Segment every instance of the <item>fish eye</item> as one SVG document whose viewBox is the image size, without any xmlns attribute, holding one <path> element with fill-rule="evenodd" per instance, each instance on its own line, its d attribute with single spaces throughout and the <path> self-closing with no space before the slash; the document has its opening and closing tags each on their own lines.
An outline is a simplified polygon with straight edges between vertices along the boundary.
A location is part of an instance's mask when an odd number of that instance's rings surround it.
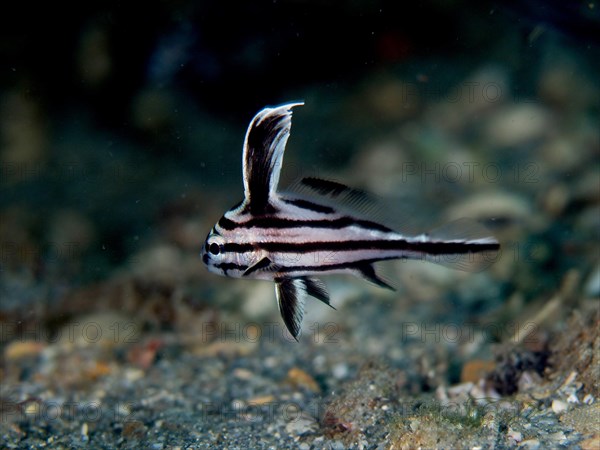
<svg viewBox="0 0 600 450">
<path fill-rule="evenodd" d="M 209 247 L 209 252 L 214 255 L 218 255 L 220 253 L 221 247 L 216 243 L 211 243 Z"/>
</svg>

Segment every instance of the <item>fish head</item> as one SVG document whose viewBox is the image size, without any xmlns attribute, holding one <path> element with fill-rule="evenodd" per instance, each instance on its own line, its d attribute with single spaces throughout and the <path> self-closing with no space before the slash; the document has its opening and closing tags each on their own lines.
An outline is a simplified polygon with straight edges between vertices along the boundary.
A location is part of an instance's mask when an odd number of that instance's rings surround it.
<svg viewBox="0 0 600 450">
<path fill-rule="evenodd" d="M 213 226 L 206 239 L 201 251 L 201 257 L 209 272 L 224 276 L 238 278 L 243 276 L 248 267 L 248 259 L 252 257 L 252 252 L 240 252 L 238 248 L 240 244 L 236 244 L 235 232 L 227 230 L 218 230 Z"/>
<path fill-rule="evenodd" d="M 201 254 L 202 262 L 206 265 L 209 272 L 225 276 L 227 276 L 227 259 L 224 246 L 225 241 L 221 235 L 217 233 L 214 227 L 208 234 L 202 248 Z"/>
</svg>

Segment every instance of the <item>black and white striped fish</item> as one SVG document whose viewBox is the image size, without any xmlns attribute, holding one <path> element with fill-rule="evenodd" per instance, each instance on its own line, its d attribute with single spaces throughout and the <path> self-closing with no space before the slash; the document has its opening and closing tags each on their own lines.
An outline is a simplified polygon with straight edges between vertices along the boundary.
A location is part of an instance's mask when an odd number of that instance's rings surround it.
<svg viewBox="0 0 600 450">
<path fill-rule="evenodd" d="M 351 273 L 362 277 L 380 286 L 394 289 L 376 273 L 373 264 L 378 261 L 394 259 L 424 259 L 461 268 L 487 261 L 499 250 L 499 243 L 483 228 L 471 222 L 460 220 L 436 231 L 410 236 L 399 233 L 366 213 L 369 203 L 368 195 L 335 182 L 312 178 L 302 178 L 294 194 L 280 193 L 277 189 L 285 147 L 290 133 L 292 108 L 304 103 L 291 103 L 273 108 L 265 108 L 254 117 L 246 133 L 243 152 L 243 172 L 244 198 L 242 202 L 225 213 L 209 233 L 202 251 L 202 258 L 209 271 L 230 277 L 263 279 L 275 282 L 277 302 L 284 322 L 292 336 L 297 339 L 304 311 L 305 298 L 310 295 L 330 306 L 328 293 L 324 283 L 315 276 L 334 273 Z"/>
</svg>

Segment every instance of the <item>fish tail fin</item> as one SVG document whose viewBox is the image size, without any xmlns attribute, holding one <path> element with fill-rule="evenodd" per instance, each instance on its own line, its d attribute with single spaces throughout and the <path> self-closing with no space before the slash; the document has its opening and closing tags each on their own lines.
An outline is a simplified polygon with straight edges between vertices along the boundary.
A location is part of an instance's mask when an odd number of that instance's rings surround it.
<svg viewBox="0 0 600 450">
<path fill-rule="evenodd" d="M 432 241 L 448 244 L 448 253 L 429 254 L 424 258 L 428 261 L 454 269 L 465 271 L 476 272 L 484 270 L 497 261 L 500 254 L 500 243 L 485 226 L 472 219 L 462 218 L 436 228 L 427 233 L 427 238 Z"/>
</svg>

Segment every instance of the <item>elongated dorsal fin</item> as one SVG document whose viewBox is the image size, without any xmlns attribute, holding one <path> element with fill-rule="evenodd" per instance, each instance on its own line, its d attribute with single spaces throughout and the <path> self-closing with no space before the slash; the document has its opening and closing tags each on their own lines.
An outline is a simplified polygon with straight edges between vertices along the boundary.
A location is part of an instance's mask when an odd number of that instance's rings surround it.
<svg viewBox="0 0 600 450">
<path fill-rule="evenodd" d="M 271 200 L 275 198 L 285 148 L 290 132 L 291 125 L 292 107 L 303 105 L 303 102 L 286 104 L 273 108 L 265 108 L 254 117 L 248 128 L 245 139 L 243 155 L 243 176 L 245 197 L 244 206 L 251 213 L 257 215 L 270 212 L 273 208 Z"/>
<path fill-rule="evenodd" d="M 306 297 L 311 296 L 316 298 L 329 306 L 329 296 L 323 282 L 315 278 L 305 277 L 297 278 L 279 278 L 275 279 L 276 287 L 276 293 L 279 309 L 283 320 L 288 330 L 294 339 L 298 340 L 298 336 L 300 332 L 301 324 L 304 313 L 304 306 Z"/>
<path fill-rule="evenodd" d="M 296 181 L 287 189 L 291 194 L 308 201 L 314 200 L 319 204 L 331 208 L 340 213 L 377 222 L 397 232 L 408 236 L 418 234 L 422 229 L 412 215 L 402 212 L 390 202 L 384 200 L 376 195 L 361 189 L 353 188 L 336 181 L 311 177 L 305 177 Z M 405 204 L 408 200 L 403 198 L 400 203 Z"/>
</svg>

